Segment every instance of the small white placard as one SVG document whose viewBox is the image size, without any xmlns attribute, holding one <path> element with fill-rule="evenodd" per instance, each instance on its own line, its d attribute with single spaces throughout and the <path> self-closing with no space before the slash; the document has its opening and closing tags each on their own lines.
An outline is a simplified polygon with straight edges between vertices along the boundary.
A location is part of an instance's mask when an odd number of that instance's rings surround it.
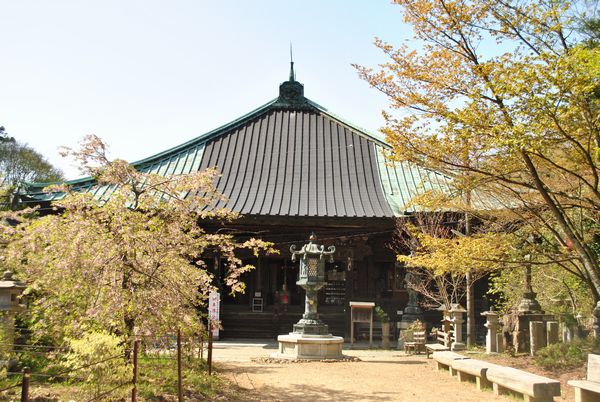
<svg viewBox="0 0 600 402">
<path fill-rule="evenodd" d="M 219 320 L 220 314 L 220 294 L 217 292 L 211 292 L 209 295 L 209 320 L 214 323 L 212 330 L 212 334 L 214 339 L 218 339 L 219 335 L 219 328 L 217 324 Z"/>
</svg>

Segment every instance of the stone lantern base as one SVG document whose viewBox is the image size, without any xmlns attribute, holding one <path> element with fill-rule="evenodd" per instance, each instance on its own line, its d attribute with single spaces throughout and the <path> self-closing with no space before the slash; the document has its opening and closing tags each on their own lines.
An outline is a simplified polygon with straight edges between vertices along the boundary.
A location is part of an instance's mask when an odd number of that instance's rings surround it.
<svg viewBox="0 0 600 402">
<path fill-rule="evenodd" d="M 279 347 L 278 352 L 273 354 L 272 357 L 285 359 L 296 360 L 304 359 L 311 360 L 334 359 L 343 359 L 342 348 L 344 340 L 342 337 L 334 336 L 330 334 L 326 335 L 307 335 L 295 333 L 289 333 L 291 334 L 278 336 Z"/>
</svg>

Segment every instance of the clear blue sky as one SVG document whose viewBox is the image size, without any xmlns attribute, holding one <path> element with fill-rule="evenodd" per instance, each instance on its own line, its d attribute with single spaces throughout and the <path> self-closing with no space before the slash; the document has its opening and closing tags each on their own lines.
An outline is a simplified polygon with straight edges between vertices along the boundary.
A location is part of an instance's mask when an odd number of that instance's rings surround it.
<svg viewBox="0 0 600 402">
<path fill-rule="evenodd" d="M 386 98 L 359 79 L 351 63 L 373 66 L 385 60 L 372 43 L 375 35 L 396 44 L 412 35 L 403 23 L 399 8 L 384 0 L 284 0 L 258 1 L 56 0 L 0 0 L 2 38 L 0 42 L 0 122 L 12 136 L 31 145 L 64 171 L 68 179 L 80 176 L 71 163 L 58 156 L 57 149 L 60 145 L 75 146 L 84 134 L 93 133 L 102 137 L 110 146 L 112 156 L 132 161 L 141 159 L 186 141 L 241 116 L 277 96 L 278 84 L 287 79 L 289 68 L 289 43 L 293 42 L 297 79 L 304 84 L 306 96 L 348 120 L 374 132 L 384 124 L 380 112 L 386 105 Z"/>
</svg>

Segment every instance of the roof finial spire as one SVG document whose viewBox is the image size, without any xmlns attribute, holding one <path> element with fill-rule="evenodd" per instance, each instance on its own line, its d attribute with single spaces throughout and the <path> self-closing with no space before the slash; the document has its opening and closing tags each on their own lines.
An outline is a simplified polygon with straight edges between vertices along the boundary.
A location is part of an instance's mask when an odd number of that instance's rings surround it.
<svg viewBox="0 0 600 402">
<path fill-rule="evenodd" d="M 294 83 L 295 79 L 294 65 L 293 58 L 292 43 L 290 41 L 290 70 L 289 81 Z"/>
</svg>

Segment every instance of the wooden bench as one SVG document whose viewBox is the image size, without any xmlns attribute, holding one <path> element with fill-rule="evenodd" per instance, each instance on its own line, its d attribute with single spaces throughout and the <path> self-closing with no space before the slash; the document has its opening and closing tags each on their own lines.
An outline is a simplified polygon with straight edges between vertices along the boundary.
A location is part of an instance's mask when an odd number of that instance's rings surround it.
<svg viewBox="0 0 600 402">
<path fill-rule="evenodd" d="M 513 368 L 500 366 L 488 367 L 486 373 L 487 380 L 492 383 L 494 394 L 499 395 L 512 391 L 523 395 L 525 402 L 552 402 L 554 396 L 560 396 L 560 382 L 549 378 L 537 375 Z"/>
<path fill-rule="evenodd" d="M 485 388 L 492 388 L 492 383 L 487 378 L 486 372 L 491 367 L 501 367 L 492 363 L 474 359 L 457 359 L 451 362 L 451 368 L 455 371 L 459 382 L 470 380 L 474 378 L 476 383 L 477 389 L 482 390 Z"/>
<path fill-rule="evenodd" d="M 456 360 L 469 359 L 469 358 L 463 355 L 454 352 L 448 351 L 441 351 L 433 353 L 433 358 L 436 362 L 436 368 L 438 371 L 444 369 L 448 369 L 451 377 L 456 373 L 452 367 L 453 362 Z"/>
<path fill-rule="evenodd" d="M 425 351 L 426 331 L 420 332 L 413 332 L 413 341 L 404 343 L 404 350 L 408 355 L 412 348 L 413 353 L 418 353 L 421 351 Z"/>
<path fill-rule="evenodd" d="M 575 402 L 585 402 L 600 401 L 600 355 L 588 354 L 587 380 L 569 380 L 567 384 L 575 388 Z"/>
<path fill-rule="evenodd" d="M 439 331 L 439 329 L 436 333 L 437 343 L 430 344 L 426 344 L 425 347 L 426 354 L 426 358 L 429 358 L 431 353 L 445 351 L 449 351 L 451 343 L 451 333 L 447 332 Z"/>
</svg>

